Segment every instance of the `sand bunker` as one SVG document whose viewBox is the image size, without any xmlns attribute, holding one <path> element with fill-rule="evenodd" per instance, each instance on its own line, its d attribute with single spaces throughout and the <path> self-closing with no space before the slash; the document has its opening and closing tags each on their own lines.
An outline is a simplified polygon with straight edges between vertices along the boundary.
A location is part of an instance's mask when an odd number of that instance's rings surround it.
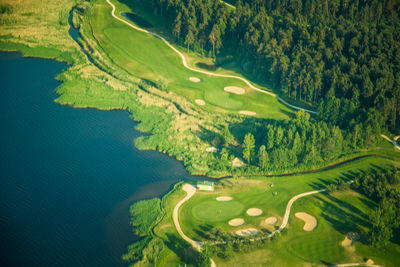
<svg viewBox="0 0 400 267">
<path fill-rule="evenodd" d="M 231 201 L 232 199 L 232 197 L 228 196 L 219 196 L 221 197 L 217 197 L 216 200 L 219 201 Z"/>
<path fill-rule="evenodd" d="M 308 231 L 312 231 L 316 228 L 317 224 L 317 221 L 315 217 L 304 212 L 299 212 L 295 213 L 295 216 L 300 219 L 304 221 L 305 223 L 303 230 Z"/>
<path fill-rule="evenodd" d="M 353 242 L 359 240 L 360 236 L 359 233 L 353 232 L 349 232 L 346 236 L 344 240 L 343 240 L 341 244 L 343 247 L 347 247 L 351 246 Z"/>
<path fill-rule="evenodd" d="M 232 93 L 236 94 L 241 95 L 245 94 L 245 89 L 244 89 L 240 87 L 232 86 L 228 86 L 224 88 L 224 91 L 231 93 Z"/>
<path fill-rule="evenodd" d="M 244 229 L 236 231 L 235 233 L 240 236 L 249 237 L 257 235 L 260 232 L 257 229 L 253 228 L 246 228 L 248 229 Z"/>
<path fill-rule="evenodd" d="M 194 77 L 190 77 L 189 80 L 196 83 L 200 82 L 200 78 Z"/>
<path fill-rule="evenodd" d="M 252 111 L 247 111 L 244 110 L 237 112 L 242 115 L 254 116 L 258 114 L 257 113 Z"/>
<path fill-rule="evenodd" d="M 242 160 L 236 157 L 235 157 L 233 161 L 232 162 L 232 166 L 235 167 L 242 167 L 246 165 Z"/>
<path fill-rule="evenodd" d="M 240 218 L 237 218 L 233 219 L 229 221 L 229 225 L 234 226 L 239 226 L 243 224 L 244 224 L 245 220 L 244 222 L 244 219 Z"/>
<path fill-rule="evenodd" d="M 258 216 L 262 214 L 262 210 L 257 208 L 251 208 L 247 210 L 246 213 L 250 216 Z"/>
<path fill-rule="evenodd" d="M 371 265 L 375 264 L 373 263 L 375 262 L 371 259 L 369 259 L 364 263 Z"/>
<path fill-rule="evenodd" d="M 195 102 L 197 104 L 201 106 L 204 106 L 206 104 L 204 100 L 200 99 L 196 99 Z"/>
<path fill-rule="evenodd" d="M 272 225 L 276 223 L 277 222 L 277 218 L 275 217 L 269 217 L 265 219 L 265 223 L 268 224 Z"/>
<path fill-rule="evenodd" d="M 342 242 L 341 245 L 344 247 L 348 247 L 352 245 L 352 240 L 350 240 L 347 236 L 347 234 L 345 238 Z"/>
<path fill-rule="evenodd" d="M 214 147 L 208 147 L 207 149 L 206 147 L 206 152 L 217 152 L 218 149 Z"/>
</svg>

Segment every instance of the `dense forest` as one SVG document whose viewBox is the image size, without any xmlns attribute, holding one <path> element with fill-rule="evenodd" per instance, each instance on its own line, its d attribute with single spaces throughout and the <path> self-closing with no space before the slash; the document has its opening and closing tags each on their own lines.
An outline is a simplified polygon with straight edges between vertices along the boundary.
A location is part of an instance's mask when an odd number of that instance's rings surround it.
<svg viewBox="0 0 400 267">
<path fill-rule="evenodd" d="M 394 167 L 390 170 L 385 170 L 372 173 L 368 173 L 358 176 L 354 181 L 352 187 L 379 203 L 377 208 L 369 216 L 372 227 L 370 234 L 370 240 L 373 245 L 377 247 L 383 247 L 388 245 L 389 239 L 398 242 L 400 241 L 400 209 L 399 205 L 400 201 L 400 190 L 399 186 L 400 182 L 400 170 Z"/>
<path fill-rule="evenodd" d="M 140 0 L 142 4 L 167 21 L 166 25 L 170 25 L 170 33 L 175 36 L 176 40 L 189 49 L 219 57 L 235 56 L 235 61 L 246 74 L 269 83 L 282 94 L 294 100 L 311 104 L 318 109 L 318 118 L 332 124 L 338 125 L 343 129 L 353 131 L 364 131 L 374 123 L 378 123 L 380 127 L 396 132 L 400 129 L 400 1 L 392 0 L 327 0 L 323 1 L 309 0 L 250 0 L 236 1 L 236 10 L 231 10 L 218 0 L 156 0 L 146 1 Z"/>
</svg>

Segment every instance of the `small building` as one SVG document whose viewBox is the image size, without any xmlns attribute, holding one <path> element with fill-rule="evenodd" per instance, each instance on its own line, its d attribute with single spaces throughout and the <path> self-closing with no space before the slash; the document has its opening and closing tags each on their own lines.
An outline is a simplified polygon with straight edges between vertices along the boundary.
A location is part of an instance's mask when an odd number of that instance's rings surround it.
<svg viewBox="0 0 400 267">
<path fill-rule="evenodd" d="M 214 182 L 204 181 L 198 181 L 197 184 L 197 190 L 208 191 L 214 191 Z"/>
</svg>

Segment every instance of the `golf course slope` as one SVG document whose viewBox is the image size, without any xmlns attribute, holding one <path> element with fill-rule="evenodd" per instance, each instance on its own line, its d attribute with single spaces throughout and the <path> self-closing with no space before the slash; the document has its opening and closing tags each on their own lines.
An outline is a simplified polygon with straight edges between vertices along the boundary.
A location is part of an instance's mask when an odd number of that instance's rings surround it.
<svg viewBox="0 0 400 267">
<path fill-rule="evenodd" d="M 181 58 L 182 63 L 185 68 L 194 72 L 204 74 L 210 76 L 225 78 L 230 78 L 242 81 L 250 88 L 261 93 L 269 95 L 274 97 L 278 99 L 282 103 L 287 106 L 296 110 L 303 110 L 309 113 L 316 114 L 316 112 L 311 110 L 305 109 L 288 103 L 275 94 L 259 88 L 255 86 L 246 79 L 242 77 L 233 75 L 215 73 L 197 69 L 190 66 L 189 65 L 185 56 L 165 39 L 165 38 L 158 34 L 134 25 L 124 19 L 120 17 L 115 14 L 116 8 L 114 4 L 110 0 L 106 0 L 108 4 L 112 7 L 111 13 L 112 17 L 121 22 L 138 31 L 149 34 L 161 40 Z"/>
</svg>

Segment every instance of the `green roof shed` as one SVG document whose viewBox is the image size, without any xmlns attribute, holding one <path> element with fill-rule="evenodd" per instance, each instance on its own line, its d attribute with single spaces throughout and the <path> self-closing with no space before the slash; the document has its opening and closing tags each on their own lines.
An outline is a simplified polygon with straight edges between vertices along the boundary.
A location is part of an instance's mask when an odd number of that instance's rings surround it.
<svg viewBox="0 0 400 267">
<path fill-rule="evenodd" d="M 214 191 L 214 182 L 204 181 L 198 181 L 197 184 L 197 190 L 208 191 Z"/>
</svg>

